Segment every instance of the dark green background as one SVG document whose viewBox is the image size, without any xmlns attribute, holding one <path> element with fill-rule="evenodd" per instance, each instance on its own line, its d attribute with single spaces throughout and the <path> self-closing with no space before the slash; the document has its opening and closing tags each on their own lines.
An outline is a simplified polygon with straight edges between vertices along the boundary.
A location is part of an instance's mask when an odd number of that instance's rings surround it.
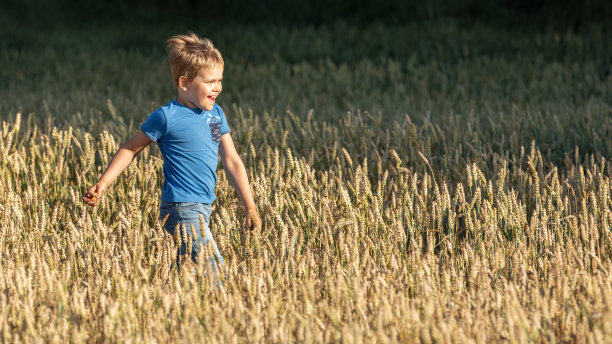
<svg viewBox="0 0 612 344">
<path fill-rule="evenodd" d="M 380 0 L 334 1 L 321 0 L 299 1 L 285 1 L 281 0 L 259 1 L 240 0 L 230 1 L 217 0 L 209 1 L 185 0 L 174 1 L 154 0 L 109 0 L 105 1 L 91 0 L 74 1 L 70 0 L 10 0 L 2 6 L 0 18 L 4 24 L 2 29 L 17 33 L 21 31 L 47 29 L 57 27 L 76 28 L 91 25 L 107 25 L 111 23 L 151 24 L 177 26 L 188 22 L 205 20 L 225 25 L 249 25 L 262 23 L 287 26 L 319 25 L 342 21 L 357 25 L 379 22 L 389 25 L 404 24 L 408 22 L 433 20 L 441 18 L 453 18 L 467 25 L 474 22 L 483 22 L 516 30 L 521 30 L 545 27 L 567 28 L 575 30 L 592 23 L 610 21 L 612 14 L 612 2 L 603 0 L 544 0 L 540 1 L 520 0 L 447 0 L 413 1 Z"/>
<path fill-rule="evenodd" d="M 0 119 L 11 121 L 19 111 L 42 127 L 49 120 L 62 129 L 69 125 L 92 134 L 107 130 L 124 140 L 149 113 L 175 96 L 163 42 L 171 35 L 191 31 L 213 39 L 226 59 L 224 90 L 219 101 L 229 115 L 238 120 L 235 108 L 284 122 L 287 109 L 304 121 L 312 108 L 312 118 L 339 128 L 348 111 L 374 113 L 374 137 L 405 123 L 407 113 L 420 130 L 409 140 L 399 137 L 393 147 L 400 153 L 413 141 L 430 148 L 432 156 L 447 157 L 449 147 L 471 146 L 470 151 L 458 149 L 457 155 L 466 162 L 473 162 L 477 150 L 483 157 L 492 152 L 518 155 L 521 147 L 529 147 L 534 140 L 552 162 L 560 163 L 578 147 L 581 153 L 596 153 L 609 158 L 612 154 L 612 23 L 612 1 L 509 1 L 388 1 L 219 1 L 74 1 L 10 0 L 0 13 Z M 363 148 L 348 139 L 339 143 L 359 156 Z M 119 118 L 112 117 L 107 101 L 114 103 Z"/>
</svg>

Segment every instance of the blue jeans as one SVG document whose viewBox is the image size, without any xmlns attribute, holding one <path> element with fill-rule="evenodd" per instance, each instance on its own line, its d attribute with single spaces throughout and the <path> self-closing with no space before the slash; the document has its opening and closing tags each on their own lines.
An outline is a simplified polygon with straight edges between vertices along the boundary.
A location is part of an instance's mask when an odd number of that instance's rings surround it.
<svg viewBox="0 0 612 344">
<path fill-rule="evenodd" d="M 223 264 L 223 259 L 213 238 L 209 225 L 212 208 L 211 204 L 206 204 L 195 202 L 170 202 L 162 201 L 160 208 L 160 213 L 159 217 L 162 222 L 167 216 L 164 228 L 170 235 L 174 236 L 176 230 L 178 230 L 181 244 L 177 251 L 177 264 L 178 266 L 180 256 L 186 254 L 187 250 L 187 238 L 183 236 L 183 226 L 187 235 L 191 236 L 192 245 L 191 250 L 191 258 L 194 263 L 197 263 L 197 257 L 200 250 L 200 245 L 207 245 L 209 241 L 214 251 L 214 256 L 210 258 L 212 271 L 216 271 L 216 263 L 220 266 Z M 204 222 L 204 234 L 201 229 L 200 215 L 202 215 Z"/>
</svg>

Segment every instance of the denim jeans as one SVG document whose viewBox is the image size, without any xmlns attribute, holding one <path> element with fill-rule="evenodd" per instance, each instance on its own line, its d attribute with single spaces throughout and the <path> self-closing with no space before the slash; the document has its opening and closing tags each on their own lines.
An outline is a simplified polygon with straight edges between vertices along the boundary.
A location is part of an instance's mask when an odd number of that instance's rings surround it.
<svg viewBox="0 0 612 344">
<path fill-rule="evenodd" d="M 197 263 L 197 258 L 201 245 L 207 245 L 208 243 L 212 246 L 214 253 L 210 260 L 212 271 L 216 271 L 216 263 L 220 266 L 223 264 L 223 259 L 213 238 L 209 225 L 212 209 L 212 205 L 195 202 L 170 202 L 162 201 L 160 208 L 160 213 L 159 217 L 162 222 L 167 216 L 164 228 L 170 235 L 174 236 L 176 230 L 178 230 L 181 244 L 177 251 L 177 266 L 179 261 L 179 257 L 186 254 L 187 250 L 187 238 L 183 236 L 183 225 L 187 235 L 191 236 L 192 247 L 191 248 L 191 258 L 194 263 Z M 200 215 L 202 215 L 204 222 L 204 234 L 201 230 Z"/>
</svg>

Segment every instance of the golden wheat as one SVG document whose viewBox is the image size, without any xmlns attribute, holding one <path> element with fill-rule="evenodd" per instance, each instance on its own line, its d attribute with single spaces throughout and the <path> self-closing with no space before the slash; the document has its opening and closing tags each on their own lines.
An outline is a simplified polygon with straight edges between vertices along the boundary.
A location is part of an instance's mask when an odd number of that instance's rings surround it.
<svg viewBox="0 0 612 344">
<path fill-rule="evenodd" d="M 486 342 L 502 340 L 513 342 L 600 342 L 612 339 L 612 245 L 609 231 L 612 224 L 610 164 L 593 156 L 564 170 L 546 163 L 534 143 L 523 163 L 501 163 L 496 171 L 468 162 L 460 179 L 453 182 L 426 157 L 430 148 L 413 151 L 387 145 L 365 155 L 351 152 L 337 138 L 327 151 L 317 152 L 299 136 L 289 135 L 283 123 L 276 124 L 276 132 L 284 132 L 277 145 L 254 141 L 248 128 L 258 116 L 241 117 L 242 110 L 234 112 L 246 141 L 241 141 L 255 195 L 265 228 L 260 234 L 245 233 L 244 213 L 223 171 L 219 172 L 217 199 L 210 225 L 226 261 L 219 274 L 223 284 L 216 283 L 206 264 L 175 270 L 171 268 L 179 239 L 168 236 L 157 219 L 162 163 L 155 149 L 146 149 L 111 187 L 97 208 L 86 208 L 78 195 L 94 180 L 117 147 L 117 139 L 106 131 L 95 136 L 78 130 L 53 128 L 47 133 L 31 127 L 29 137 L 21 134 L 21 117 L 2 123 L 0 142 L 0 253 L 0 335 L 3 342 L 125 341 L 150 342 L 180 341 L 186 338 L 216 342 L 336 342 Z M 329 127 L 293 118 L 290 125 L 315 138 L 333 133 Z M 385 136 L 372 128 L 365 138 Z M 201 254 L 208 258 L 212 253 L 204 246 Z M 352 126 L 364 125 L 354 117 Z"/>
</svg>

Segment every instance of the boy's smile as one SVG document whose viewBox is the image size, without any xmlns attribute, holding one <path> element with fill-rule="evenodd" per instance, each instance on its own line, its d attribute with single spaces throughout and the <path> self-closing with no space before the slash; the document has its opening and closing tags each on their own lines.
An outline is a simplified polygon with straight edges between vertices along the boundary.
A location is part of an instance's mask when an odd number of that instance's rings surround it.
<svg viewBox="0 0 612 344">
<path fill-rule="evenodd" d="M 187 80 L 183 75 L 179 79 L 179 83 L 178 88 L 179 94 L 177 99 L 179 103 L 191 108 L 197 108 L 208 111 L 212 110 L 216 99 L 222 90 L 223 66 L 216 66 L 208 69 L 202 68 L 192 80 Z"/>
</svg>

